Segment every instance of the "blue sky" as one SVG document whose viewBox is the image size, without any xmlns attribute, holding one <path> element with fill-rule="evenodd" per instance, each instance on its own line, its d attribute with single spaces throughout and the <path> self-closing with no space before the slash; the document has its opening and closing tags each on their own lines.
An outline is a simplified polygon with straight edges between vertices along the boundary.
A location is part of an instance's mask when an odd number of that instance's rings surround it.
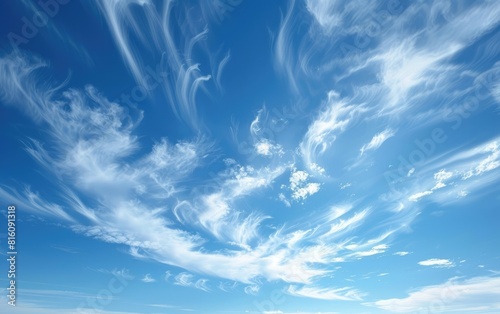
<svg viewBox="0 0 500 314">
<path fill-rule="evenodd" d="M 500 167 L 500 4 L 495 1 L 385 2 L 307 0 L 285 1 L 214 0 L 210 1 L 102 0 L 23 1 L 2 3 L 0 26 L 0 145 L 2 153 L 0 192 L 2 219 L 0 312 L 5 313 L 97 313 L 101 314 L 170 313 L 496 313 L 500 311 L 499 191 Z M 7 206 L 13 204 L 17 207 L 17 307 L 7 306 Z"/>
</svg>

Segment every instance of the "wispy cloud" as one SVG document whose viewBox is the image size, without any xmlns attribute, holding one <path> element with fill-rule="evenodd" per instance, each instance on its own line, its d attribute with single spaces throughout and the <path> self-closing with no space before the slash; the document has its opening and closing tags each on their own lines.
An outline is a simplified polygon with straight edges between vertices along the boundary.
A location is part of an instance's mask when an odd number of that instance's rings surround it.
<svg viewBox="0 0 500 314">
<path fill-rule="evenodd" d="M 408 199 L 415 202 L 421 199 L 423 197 L 432 194 L 432 191 L 425 191 L 421 192 L 418 192 L 414 194 L 410 195 Z"/>
<path fill-rule="evenodd" d="M 379 148 L 386 140 L 395 135 L 395 131 L 391 129 L 387 129 L 383 131 L 374 135 L 370 142 L 362 146 L 360 150 L 360 154 L 363 155 L 366 151 L 371 150 L 375 150 Z"/>
<path fill-rule="evenodd" d="M 183 273 L 178 274 L 175 278 L 175 280 L 174 284 L 181 286 L 188 287 L 192 287 L 201 290 L 205 291 L 209 291 L 210 290 L 207 285 L 208 280 L 206 279 L 199 279 L 195 281 L 193 275 L 188 273 L 183 272 Z"/>
<path fill-rule="evenodd" d="M 331 225 L 330 230 L 321 236 L 324 237 L 337 236 L 341 232 L 350 230 L 360 225 L 369 213 L 369 209 L 365 209 L 361 211 L 356 213 L 352 217 L 345 219 L 340 219 Z M 334 214 L 335 216 L 341 214 L 338 212 Z"/>
<path fill-rule="evenodd" d="M 388 245 L 384 244 L 380 244 L 373 247 L 369 250 L 365 251 L 361 251 L 354 253 L 354 256 L 359 257 L 363 257 L 375 255 L 383 253 L 389 248 Z"/>
<path fill-rule="evenodd" d="M 323 288 L 312 286 L 308 286 L 298 287 L 291 284 L 286 291 L 290 294 L 296 296 L 327 300 L 342 300 L 346 301 L 361 300 L 363 295 L 362 293 L 354 289 L 347 287 L 335 289 L 327 288 Z"/>
<path fill-rule="evenodd" d="M 330 91 L 321 111 L 313 122 L 309 126 L 307 131 L 300 145 L 301 152 L 305 163 L 310 170 L 317 173 L 316 169 L 322 165 L 318 163 L 318 157 L 325 153 L 335 140 L 337 135 L 343 132 L 356 117 L 365 110 L 362 105 L 347 104 L 345 100 L 340 99 L 340 97 L 335 91 Z"/>
<path fill-rule="evenodd" d="M 336 27 L 341 26 L 342 18 L 341 13 L 337 6 L 339 6 L 339 3 L 330 1 L 320 0 L 307 0 L 306 3 L 307 9 L 314 17 L 317 22 L 325 32 L 329 33 Z"/>
<path fill-rule="evenodd" d="M 147 283 L 151 283 L 156 281 L 150 274 L 146 274 L 141 280 L 143 282 Z"/>
<path fill-rule="evenodd" d="M 404 251 L 398 251 L 400 252 L 395 252 L 394 255 L 401 256 L 405 256 L 411 254 L 410 252 Z"/>
<path fill-rule="evenodd" d="M 209 232 L 220 239 L 225 239 L 243 247 L 248 248 L 249 243 L 257 234 L 257 229 L 263 220 L 270 217 L 253 211 L 247 214 L 240 211 L 235 208 L 235 201 L 242 197 L 249 195 L 260 189 L 267 187 L 287 169 L 284 167 L 255 169 L 252 167 L 244 167 L 239 165 L 235 165 L 230 169 L 221 175 L 222 182 L 215 188 L 219 191 L 200 196 L 199 204 L 194 207 L 189 207 L 197 215 L 188 216 L 178 213 L 177 217 L 182 216 L 181 221 L 197 221 Z"/>
<path fill-rule="evenodd" d="M 179 306 L 167 304 L 148 304 L 146 305 L 152 307 L 156 308 L 169 309 L 173 310 L 190 311 L 194 311 L 193 309 L 185 308 L 183 308 Z"/>
<path fill-rule="evenodd" d="M 245 287 L 244 290 L 245 293 L 251 295 L 257 295 L 260 290 L 261 287 L 258 285 L 250 285 Z"/>
<path fill-rule="evenodd" d="M 432 178 L 424 181 L 428 187 L 427 190 L 415 192 L 409 196 L 408 200 L 416 202 L 426 196 L 438 194 L 435 199 L 443 201 L 447 201 L 450 197 L 454 199 L 467 196 L 471 190 L 476 190 L 479 186 L 490 180 L 485 178 L 481 182 L 473 179 L 479 176 L 493 177 L 497 176 L 497 170 L 500 166 L 500 156 L 499 141 L 497 138 L 477 146 L 460 152 L 449 155 L 436 165 L 432 165 L 432 168 L 424 169 L 424 175 L 430 171 L 434 171 Z M 445 189 L 448 193 L 438 193 Z M 436 171 L 437 166 L 442 168 Z M 451 194 L 449 190 L 453 191 Z"/>
<path fill-rule="evenodd" d="M 299 87 L 295 77 L 296 77 L 293 64 L 294 58 L 294 52 L 291 45 L 293 36 L 292 31 L 295 22 L 293 15 L 296 0 L 292 0 L 289 5 L 285 14 L 282 18 L 279 29 L 274 44 L 274 50 L 275 66 L 277 70 L 284 75 L 288 82 L 290 89 L 297 94 L 299 93 Z"/>
<path fill-rule="evenodd" d="M 76 254 L 80 252 L 76 249 L 71 247 L 56 245 L 52 245 L 51 247 L 57 250 L 71 254 Z"/>
<path fill-rule="evenodd" d="M 8 202 L 13 204 L 17 204 L 17 206 L 21 206 L 27 210 L 47 215 L 49 215 L 65 220 L 70 221 L 74 221 L 72 217 L 64 210 L 62 206 L 47 201 L 41 198 L 39 193 L 33 192 L 29 186 L 26 186 L 21 193 L 11 188 L 7 187 L 4 188 L 0 187 L 0 197 Z"/>
<path fill-rule="evenodd" d="M 116 268 L 112 270 L 100 269 L 96 270 L 98 271 L 105 274 L 110 274 L 118 278 L 130 281 L 131 279 L 132 281 L 135 277 L 131 274 L 129 269 L 124 268 L 120 269 L 116 269 Z"/>
<path fill-rule="evenodd" d="M 418 264 L 422 266 L 426 266 L 442 268 L 450 268 L 455 266 L 455 265 L 452 261 L 445 259 L 431 258 L 433 259 L 430 259 L 418 262 Z"/>
<path fill-rule="evenodd" d="M 218 66 L 211 67 L 213 72 L 202 72 L 200 62 L 196 62 L 199 51 L 210 60 L 216 56 L 205 49 L 205 44 L 210 30 L 206 27 L 215 22 L 213 14 L 207 13 L 217 10 L 218 3 L 207 3 L 200 7 L 194 7 L 170 0 L 160 4 L 156 4 L 152 1 L 104 1 L 98 0 L 97 5 L 107 22 L 109 29 L 126 64 L 141 87 L 144 93 L 151 95 L 154 89 L 161 88 L 175 113 L 192 127 L 196 129 L 200 128 L 200 123 L 197 112 L 196 97 L 199 89 L 214 76 L 217 84 L 220 88 L 220 78 L 223 70 L 229 59 L 229 54 L 219 59 Z M 154 54 L 154 61 L 152 62 L 143 57 L 144 50 Z M 145 50 L 134 44 L 135 39 L 140 40 Z M 182 19 L 177 23 L 171 23 L 174 15 Z M 190 18 L 195 14 L 194 9 L 201 20 Z M 140 20 L 146 27 L 139 27 Z M 184 36 L 175 36 L 178 31 Z"/>
<path fill-rule="evenodd" d="M 453 278 L 442 284 L 423 287 L 411 293 L 405 298 L 398 298 L 376 301 L 373 305 L 379 308 L 393 312 L 400 313 L 406 313 L 430 309 L 441 312 L 472 312 L 493 313 L 500 310 L 500 304 L 497 300 L 500 295 L 500 277 L 474 277 L 469 279 Z"/>
<path fill-rule="evenodd" d="M 115 276 L 120 277 L 127 280 L 131 280 L 135 277 L 131 275 L 129 270 L 128 269 L 124 269 L 118 270 L 119 269 L 115 269 L 110 272 Z"/>
<path fill-rule="evenodd" d="M 351 186 L 351 183 L 343 183 L 345 184 L 341 184 L 340 187 L 341 190 L 345 189 Z"/>
</svg>

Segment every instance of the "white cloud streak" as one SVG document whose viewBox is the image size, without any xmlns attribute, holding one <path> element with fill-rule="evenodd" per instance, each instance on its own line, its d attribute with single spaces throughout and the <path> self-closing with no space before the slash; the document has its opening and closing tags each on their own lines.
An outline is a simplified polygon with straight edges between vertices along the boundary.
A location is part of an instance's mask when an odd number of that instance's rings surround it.
<svg viewBox="0 0 500 314">
<path fill-rule="evenodd" d="M 398 251 L 400 252 L 395 252 L 394 255 L 401 256 L 405 256 L 411 254 L 410 252 L 404 251 Z"/>
<path fill-rule="evenodd" d="M 405 298 L 396 298 L 377 301 L 373 305 L 381 309 L 396 313 L 412 313 L 420 311 L 432 311 L 444 313 L 460 312 L 475 313 L 494 313 L 500 310 L 500 302 L 496 301 L 500 298 L 500 277 L 474 277 L 469 279 L 453 278 L 442 284 L 423 287 L 411 293 Z"/>
<path fill-rule="evenodd" d="M 142 282 L 147 283 L 151 283 L 156 281 L 150 274 L 146 274 L 141 280 Z"/>
<path fill-rule="evenodd" d="M 174 112 L 189 125 L 196 129 L 200 129 L 200 122 L 198 117 L 196 97 L 199 89 L 215 75 L 216 80 L 215 85 L 220 87 L 220 79 L 223 70 L 229 59 L 229 53 L 212 69 L 214 73 L 203 74 L 200 68 L 200 63 L 196 62 L 196 56 L 201 52 L 203 56 L 213 58 L 214 54 L 209 52 L 206 47 L 206 40 L 209 32 L 207 26 L 214 22 L 212 14 L 204 14 L 216 10 L 218 4 L 214 2 L 206 3 L 196 9 L 183 3 L 169 0 L 161 4 L 148 0 L 114 0 L 108 1 L 96 0 L 98 8 L 105 18 L 120 53 L 131 72 L 145 93 L 151 94 L 151 91 L 159 87 L 163 90 Z M 154 54 L 155 63 L 148 62 L 142 55 L 144 51 Z M 135 45 L 133 40 L 139 40 L 143 46 Z M 183 36 L 179 38 L 175 36 L 175 32 L 181 32 Z M 192 17 L 200 15 L 201 21 Z M 172 18 L 179 15 L 180 19 Z"/>
<path fill-rule="evenodd" d="M 362 300 L 362 293 L 356 290 L 349 287 L 339 288 L 335 289 L 327 288 L 322 288 L 314 286 L 308 286 L 298 287 L 291 284 L 286 291 L 291 295 L 300 297 L 304 297 L 316 299 L 329 300 L 340 300 L 347 301 Z"/>
<path fill-rule="evenodd" d="M 445 259 L 431 258 L 433 259 L 430 259 L 418 262 L 419 265 L 423 266 L 427 266 L 441 268 L 450 268 L 455 266 L 455 265 L 452 261 Z"/>
<path fill-rule="evenodd" d="M 496 138 L 487 142 L 451 155 L 440 162 L 436 165 L 432 165 L 428 169 L 424 169 L 424 173 L 433 172 L 432 179 L 427 179 L 424 183 L 428 186 L 426 190 L 415 192 L 408 197 L 409 201 L 416 202 L 426 196 L 433 195 L 435 199 L 444 202 L 448 201 L 450 198 L 455 199 L 467 196 L 471 190 L 476 190 L 483 184 L 487 183 L 498 176 L 498 169 L 500 166 L 500 139 Z M 483 180 L 474 180 L 478 177 L 483 177 Z M 448 193 L 440 193 L 444 191 Z M 453 193 L 449 192 L 452 189 Z"/>
<path fill-rule="evenodd" d="M 180 273 L 175 277 L 175 281 L 174 284 L 177 285 L 186 287 L 190 287 L 205 291 L 210 291 L 210 290 L 207 285 L 208 280 L 206 279 L 199 279 L 195 281 L 193 275 L 185 272 L 181 273 Z"/>
<path fill-rule="evenodd" d="M 306 0 L 306 6 L 308 11 L 314 17 L 317 22 L 325 32 L 330 33 L 335 27 L 340 26 L 342 21 L 342 17 L 337 7 L 340 4 L 336 1 L 322 0 Z"/>
<path fill-rule="evenodd" d="M 381 132 L 374 135 L 370 142 L 362 146 L 360 150 L 360 154 L 363 155 L 366 151 L 378 149 L 386 140 L 394 136 L 395 135 L 395 131 L 391 129 L 385 129 L 385 130 Z"/>
<path fill-rule="evenodd" d="M 335 140 L 338 135 L 343 132 L 354 119 L 361 113 L 366 110 L 362 106 L 353 104 L 349 105 L 345 101 L 340 99 L 337 93 L 330 91 L 327 99 L 323 107 L 324 108 L 309 126 L 305 136 L 300 145 L 301 152 L 305 163 L 312 172 L 318 172 L 315 171 L 319 156 L 325 153 Z"/>
</svg>

